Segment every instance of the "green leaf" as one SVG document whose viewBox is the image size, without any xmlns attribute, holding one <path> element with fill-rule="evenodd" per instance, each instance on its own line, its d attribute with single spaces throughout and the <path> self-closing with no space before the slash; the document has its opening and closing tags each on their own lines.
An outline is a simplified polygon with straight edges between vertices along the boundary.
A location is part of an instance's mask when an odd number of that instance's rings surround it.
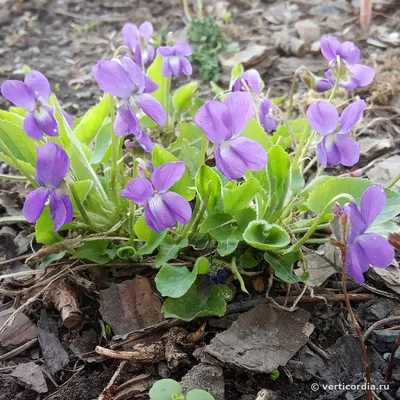
<svg viewBox="0 0 400 400">
<path fill-rule="evenodd" d="M 214 398 L 211 394 L 204 390 L 198 389 L 193 389 L 186 394 L 186 400 L 215 400 Z"/>
<path fill-rule="evenodd" d="M 172 396 L 175 394 L 179 395 L 182 394 L 182 388 L 179 383 L 172 379 L 161 379 L 156 382 L 149 391 L 149 395 L 151 400 L 172 400 L 173 398 Z"/>
<path fill-rule="evenodd" d="M 98 132 L 96 137 L 96 141 L 94 150 L 91 157 L 90 162 L 92 165 L 97 164 L 101 162 L 106 164 L 111 155 L 111 149 L 112 133 L 113 135 L 112 128 L 112 123 L 110 122 L 106 119 L 105 122 Z"/>
<path fill-rule="evenodd" d="M 181 155 L 183 141 L 186 139 L 189 143 L 191 147 L 195 147 L 196 149 L 201 150 L 202 141 L 204 134 L 202 130 L 196 124 L 192 123 L 179 123 L 179 134 L 177 140 L 169 147 L 169 151 L 179 158 L 180 153 Z"/>
<path fill-rule="evenodd" d="M 292 176 L 291 189 L 294 194 L 298 193 L 302 191 L 304 187 L 305 183 L 305 181 L 303 177 L 299 172 L 296 172 L 292 174 Z"/>
<path fill-rule="evenodd" d="M 196 192 L 192 188 L 194 184 L 192 179 L 190 177 L 188 169 L 187 168 L 182 178 L 169 189 L 179 194 L 187 200 L 192 200 L 194 197 Z M 164 149 L 159 146 L 155 146 L 152 155 L 152 161 L 155 168 L 169 162 L 175 162 L 179 160 L 176 157 Z"/>
<path fill-rule="evenodd" d="M 190 177 L 194 179 L 198 171 L 202 161 L 201 152 L 196 147 L 191 147 L 189 141 L 186 139 L 183 140 L 181 155 L 180 159 L 185 163 L 189 171 Z"/>
<path fill-rule="evenodd" d="M 50 210 L 48 205 L 46 205 L 41 215 L 36 223 L 36 227 L 35 234 L 37 243 L 47 244 L 47 245 L 55 243 L 61 241 L 62 237 L 56 232 L 54 232 L 54 223 L 50 217 Z"/>
<path fill-rule="evenodd" d="M 369 232 L 373 232 L 382 235 L 386 237 L 391 233 L 400 233 L 400 225 L 392 222 L 387 221 L 382 223 L 378 224 L 373 223 L 369 229 L 368 230 Z"/>
<path fill-rule="evenodd" d="M 34 167 L 36 166 L 36 148 L 35 141 L 29 137 L 27 135 L 21 127 L 9 121 L 4 119 L 0 119 L 0 138 L 4 143 L 17 160 L 21 160 L 29 164 Z M 5 150 L 0 147 L 0 151 L 6 155 Z"/>
<path fill-rule="evenodd" d="M 136 251 L 134 247 L 129 245 L 125 245 L 117 249 L 116 254 L 118 257 L 124 260 L 134 260 L 136 255 Z M 109 251 L 108 254 L 110 254 Z"/>
<path fill-rule="evenodd" d="M 65 256 L 66 252 L 67 251 L 63 251 L 61 252 L 49 255 L 44 258 L 39 266 L 39 269 L 43 269 L 47 268 L 50 264 L 61 259 Z"/>
<path fill-rule="evenodd" d="M 273 145 L 273 143 L 270 135 L 267 134 L 256 119 L 252 118 L 241 133 L 241 136 L 246 137 L 255 141 L 261 144 L 265 150 L 269 150 Z"/>
<path fill-rule="evenodd" d="M 284 140 L 279 143 L 283 143 L 282 144 L 285 149 L 292 145 L 292 140 L 290 132 L 286 124 L 282 124 L 277 130 L 274 134 L 271 139 L 274 144 L 278 144 L 279 139 L 281 138 Z M 289 126 L 291 127 L 295 139 L 299 139 L 305 127 L 308 123 L 307 118 L 302 118 L 296 119 L 289 122 Z"/>
<path fill-rule="evenodd" d="M 208 209 L 212 211 L 216 208 L 222 197 L 222 184 L 220 179 L 217 173 L 212 169 L 206 165 L 203 164 L 198 171 L 195 179 L 196 185 L 197 190 L 202 201 L 204 202 L 207 196 L 208 189 L 210 191 L 207 206 Z"/>
<path fill-rule="evenodd" d="M 293 264 L 302 258 L 302 255 L 300 251 L 288 253 L 282 256 L 278 255 L 272 255 L 266 252 L 264 255 L 265 260 L 269 263 L 274 270 L 276 276 L 285 282 L 290 283 L 303 282 L 308 279 L 308 273 L 306 272 L 300 275 L 295 275 L 293 272 Z"/>
<path fill-rule="evenodd" d="M 207 274 L 210 268 L 209 262 L 207 258 L 202 256 L 196 260 L 194 267 L 199 275 Z"/>
<path fill-rule="evenodd" d="M 231 72 L 230 85 L 232 86 L 235 81 L 244 73 L 244 69 L 243 64 L 239 63 L 238 63 L 232 68 Z"/>
<path fill-rule="evenodd" d="M 23 129 L 23 124 L 25 115 L 21 115 L 16 112 L 12 111 L 13 107 L 11 107 L 9 111 L 1 110 L 0 111 L 0 119 L 9 121 L 10 122 L 14 124 Z M 23 111 L 26 113 L 25 109 Z"/>
<path fill-rule="evenodd" d="M 243 240 L 243 235 L 249 223 L 256 218 L 256 211 L 250 208 L 246 208 L 238 212 L 235 216 L 225 213 L 219 213 L 211 214 L 206 217 L 201 227 L 201 233 L 208 233 L 210 236 L 218 241 L 217 251 L 222 257 L 232 253 L 236 249 L 239 242 Z"/>
<path fill-rule="evenodd" d="M 76 181 L 92 180 L 93 184 L 87 199 L 90 205 L 90 211 L 105 217 L 110 227 L 114 226 L 116 222 L 112 217 L 116 215 L 116 211 L 115 204 L 109 200 L 106 192 L 97 174 L 90 164 L 83 150 L 80 142 L 74 134 L 64 117 L 60 106 L 57 99 L 53 95 L 52 99 L 55 110 L 55 117 L 57 121 L 62 142 L 70 158 L 71 166 L 71 173 Z"/>
<path fill-rule="evenodd" d="M 152 63 L 148 69 L 147 76 L 151 79 L 158 85 L 158 89 L 154 92 L 150 94 L 161 103 L 165 111 L 168 109 L 169 93 L 169 89 L 167 88 L 168 84 L 170 78 L 166 78 L 162 73 L 162 66 L 163 58 L 157 55 Z"/>
<path fill-rule="evenodd" d="M 73 183 L 72 185 L 74 186 L 77 193 L 79 199 L 82 204 L 84 203 L 88 195 L 93 184 L 94 183 L 90 180 L 87 180 L 83 181 L 78 181 Z M 75 212 L 79 212 L 78 208 L 72 195 L 71 198 Z"/>
<path fill-rule="evenodd" d="M 72 258 L 79 259 L 86 259 L 98 264 L 105 264 L 109 262 L 110 258 L 106 250 L 109 245 L 109 241 L 105 240 L 99 240 L 95 241 L 87 242 L 76 251 Z"/>
<path fill-rule="evenodd" d="M 172 259 L 176 258 L 180 250 L 188 246 L 188 239 L 186 238 L 180 242 L 181 243 L 176 244 L 173 239 L 170 235 L 166 235 L 164 239 L 159 246 L 159 251 L 156 257 L 156 267 L 160 267 L 168 261 Z"/>
<path fill-rule="evenodd" d="M 168 231 L 162 231 L 164 232 L 157 233 L 151 230 L 147 225 L 142 215 L 137 221 L 134 227 L 135 233 L 138 238 L 147 243 L 139 249 L 138 248 L 137 255 L 147 255 L 152 254 L 162 241 L 166 235 Z"/>
<path fill-rule="evenodd" d="M 217 85 L 215 82 L 211 81 L 210 84 L 216 96 L 218 96 L 224 93 L 224 89 Z"/>
<path fill-rule="evenodd" d="M 259 263 L 252 255 L 248 254 L 242 254 L 238 259 L 237 263 L 239 268 L 244 269 L 250 269 L 255 267 L 259 265 Z"/>
<path fill-rule="evenodd" d="M 308 208 L 315 213 L 320 214 L 324 208 L 332 199 L 338 195 L 347 193 L 354 197 L 358 206 L 362 195 L 367 188 L 374 185 L 373 182 L 366 179 L 347 177 L 330 179 L 330 180 L 320 185 L 310 193 L 307 203 Z M 400 194 L 396 192 L 387 189 L 385 190 L 387 198 L 386 204 L 383 210 L 374 222 L 375 226 L 387 221 L 394 217 L 400 213 Z M 339 199 L 338 202 L 342 205 L 350 201 L 347 199 Z"/>
<path fill-rule="evenodd" d="M 104 121 L 108 116 L 110 112 L 110 95 L 105 95 L 101 101 L 96 105 L 87 111 L 76 127 L 74 128 L 73 132 L 78 139 L 82 142 L 88 144 L 94 139 L 96 135 L 99 131 L 102 126 Z"/>
<path fill-rule="evenodd" d="M 166 318 L 179 318 L 186 321 L 190 321 L 197 317 L 206 316 L 224 316 L 226 309 L 226 299 L 229 295 L 230 289 L 224 285 L 216 285 L 211 287 L 211 292 L 209 296 L 205 297 L 199 295 L 196 281 L 187 292 L 182 297 L 176 298 L 168 298 L 163 305 L 163 313 Z"/>
<path fill-rule="evenodd" d="M 176 115 L 180 116 L 189 110 L 192 105 L 192 96 L 198 88 L 198 82 L 192 81 L 186 85 L 182 86 L 176 90 L 172 98 L 172 102 Z"/>
<path fill-rule="evenodd" d="M 250 201 L 254 198 L 258 191 L 260 185 L 257 179 L 251 178 L 236 188 L 232 190 L 224 189 L 223 199 L 225 211 L 230 214 L 235 214 L 249 205 Z"/>
<path fill-rule="evenodd" d="M 290 242 L 290 238 L 287 232 L 283 228 L 276 224 L 270 224 L 264 220 L 256 220 L 251 222 L 246 229 L 243 236 L 244 240 L 253 247 L 261 250 L 278 251 L 283 248 L 287 246 Z"/>
<path fill-rule="evenodd" d="M 284 101 L 286 99 L 287 95 L 285 95 L 287 94 L 283 95 L 277 98 L 275 98 L 271 100 L 274 105 L 277 105 Z"/>
<path fill-rule="evenodd" d="M 282 213 L 291 184 L 291 180 L 290 157 L 281 146 L 275 144 L 268 152 L 268 158 L 267 173 L 269 197 L 269 203 L 265 215 L 265 219 L 270 222 L 275 222 Z"/>
<path fill-rule="evenodd" d="M 197 269 L 196 265 L 191 271 L 186 267 L 175 267 L 165 264 L 158 273 L 155 279 L 156 285 L 158 290 L 162 296 L 167 297 L 178 298 L 184 295 L 190 288 L 195 281 L 197 276 Z"/>
</svg>

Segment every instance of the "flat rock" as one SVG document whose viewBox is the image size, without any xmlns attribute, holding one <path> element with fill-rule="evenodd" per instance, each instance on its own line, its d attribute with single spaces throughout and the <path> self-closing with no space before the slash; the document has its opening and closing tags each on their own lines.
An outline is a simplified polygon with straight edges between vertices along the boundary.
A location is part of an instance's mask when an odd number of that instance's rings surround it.
<svg viewBox="0 0 400 400">
<path fill-rule="evenodd" d="M 309 19 L 303 19 L 305 20 L 300 20 L 295 23 L 294 26 L 300 38 L 304 41 L 308 43 L 311 43 L 320 39 L 321 35 L 320 29 L 318 25 L 313 21 Z"/>
<path fill-rule="evenodd" d="M 202 363 L 196 365 L 182 378 L 181 385 L 185 392 L 194 389 L 201 389 L 207 391 L 217 400 L 225 400 L 225 390 L 224 385 L 223 371 L 221 367 Z"/>
<path fill-rule="evenodd" d="M 152 291 L 149 280 L 143 277 L 136 277 L 135 279 L 125 281 L 119 285 L 113 284 L 107 289 L 100 291 L 100 312 L 103 318 L 111 327 L 115 335 L 120 335 L 158 323 L 164 319 L 162 313 L 162 304 L 159 298 Z"/>
<path fill-rule="evenodd" d="M 40 367 L 33 362 L 27 362 L 29 363 L 19 364 L 15 369 L 10 375 L 18 381 L 18 383 L 26 389 L 35 391 L 38 393 L 47 393 L 48 389 L 43 373 Z"/>
<path fill-rule="evenodd" d="M 205 353 L 215 358 L 226 365 L 251 372 L 267 374 L 284 365 L 306 344 L 314 328 L 308 321 L 309 313 L 302 309 L 291 312 L 285 311 L 268 304 L 262 304 L 249 311 L 240 315 L 237 321 L 227 330 L 216 335 L 204 349 Z"/>
</svg>

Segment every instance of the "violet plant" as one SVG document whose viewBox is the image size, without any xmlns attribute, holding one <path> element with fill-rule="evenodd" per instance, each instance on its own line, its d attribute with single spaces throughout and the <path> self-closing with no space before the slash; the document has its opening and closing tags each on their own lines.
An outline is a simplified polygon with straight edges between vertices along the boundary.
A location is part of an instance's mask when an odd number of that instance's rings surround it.
<svg viewBox="0 0 400 400">
<path fill-rule="evenodd" d="M 35 224 L 35 240 L 82 261 L 110 265 L 121 260 L 136 262 L 149 261 L 159 270 L 155 279 L 158 291 L 166 298 L 163 309 L 165 316 L 190 320 L 198 316 L 224 314 L 227 302 L 233 297 L 233 279 L 237 280 L 241 289 L 247 292 L 243 271 L 267 262 L 278 278 L 288 283 L 307 282 L 308 273 L 293 274 L 293 265 L 303 257 L 303 247 L 329 242 L 329 237 L 320 237 L 336 213 L 348 214 L 350 234 L 347 241 L 347 273 L 359 283 L 370 266 L 385 268 L 392 262 L 394 252 L 386 236 L 400 229 L 389 221 L 400 212 L 400 195 L 389 188 L 378 187 L 366 179 L 351 177 L 336 177 L 323 172 L 333 166 L 353 167 L 359 161 L 360 151 L 353 132 L 368 106 L 359 98 L 339 110 L 333 101 L 338 90 L 349 90 L 371 83 L 375 73 L 373 69 L 359 63 L 360 51 L 352 42 L 340 43 L 335 37 L 323 37 L 321 43 L 322 53 L 328 61 L 325 77 L 320 79 L 303 68 L 301 77 L 304 83 L 316 93 L 316 101 L 310 105 L 305 116 L 292 117 L 294 85 L 289 96 L 286 118 L 284 100 L 268 98 L 268 82 L 263 82 L 256 69 L 245 71 L 239 63 L 232 71 L 230 88 L 225 90 L 214 84 L 215 98 L 206 102 L 197 95 L 198 82 L 191 79 L 192 69 L 189 59 L 192 49 L 188 43 L 173 43 L 172 36 L 168 36 L 168 46 L 153 49 L 151 38 L 154 30 L 148 21 L 138 27 L 127 23 L 123 29 L 124 45 L 117 49 L 113 58 L 99 61 L 92 71 L 103 99 L 74 123 L 61 107 L 46 78 L 36 70 L 27 74 L 24 81 L 4 81 L 0 88 L 2 95 L 14 104 L 8 111 L 0 110 L 0 157 L 23 174 L 31 188 L 23 209 L 24 220 Z M 199 292 L 200 275 L 209 275 L 209 295 Z M 173 260 L 179 260 L 188 266 L 172 266 Z M 177 90 L 171 90 L 171 79 L 178 86 Z M 375 250 L 378 246 L 382 256 L 377 258 Z M 313 165 L 318 172 L 311 173 Z"/>
</svg>

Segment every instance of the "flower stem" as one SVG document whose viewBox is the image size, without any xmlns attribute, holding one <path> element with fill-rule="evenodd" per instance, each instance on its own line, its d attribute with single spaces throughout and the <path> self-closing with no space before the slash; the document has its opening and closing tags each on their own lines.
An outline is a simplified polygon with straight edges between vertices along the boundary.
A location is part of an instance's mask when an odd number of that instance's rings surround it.
<svg viewBox="0 0 400 400">
<path fill-rule="evenodd" d="M 24 176 L 20 176 L 4 174 L 0 174 L 0 179 L 2 179 L 12 181 L 25 181 L 28 179 Z"/>
<path fill-rule="evenodd" d="M 297 172 L 299 168 L 299 164 L 303 148 L 308 138 L 310 133 L 311 127 L 308 121 L 307 121 L 305 126 L 296 151 L 295 156 L 293 160 L 292 166 L 292 170 L 293 172 Z"/>
<path fill-rule="evenodd" d="M 337 60 L 336 71 L 337 73 L 335 77 L 335 83 L 333 88 L 328 99 L 328 102 L 331 102 L 333 99 L 335 95 L 338 88 L 339 83 L 340 65 L 340 58 L 341 57 L 337 56 Z"/>
<path fill-rule="evenodd" d="M 68 186 L 76 204 L 81 215 L 86 224 L 95 231 L 96 231 L 96 227 L 95 226 L 86 212 L 79 198 L 78 194 L 74 185 L 73 184 L 69 184 Z"/>
<path fill-rule="evenodd" d="M 198 227 L 205 212 L 207 208 L 208 203 L 211 192 L 211 181 L 209 181 L 207 190 L 202 207 L 200 208 L 197 204 L 200 204 L 200 201 L 196 202 L 196 206 L 197 210 L 197 213 L 195 208 L 194 217 L 192 220 L 192 227 L 190 228 L 186 231 L 189 232 L 190 231 L 188 238 L 189 243 L 192 238 L 196 232 Z"/>
<path fill-rule="evenodd" d="M 119 156 L 119 138 L 113 129 L 115 118 L 115 104 L 113 95 L 108 95 L 110 99 L 110 113 L 112 128 L 112 137 L 111 152 L 112 150 L 111 159 L 111 187 L 113 192 L 115 204 L 118 207 L 120 203 L 120 197 L 118 185 L 118 178 L 117 176 L 118 172 L 118 168 L 117 163 Z"/>
<path fill-rule="evenodd" d="M 367 349 L 365 345 L 364 336 L 361 328 L 354 314 L 349 298 L 347 290 L 346 278 L 347 278 L 346 270 L 347 250 L 347 246 L 340 248 L 341 255 L 342 271 L 342 286 L 344 298 L 353 324 L 359 339 L 362 352 L 362 356 L 364 365 L 367 384 L 367 390 L 366 388 L 367 396 L 368 400 L 373 400 L 373 394 L 371 389 L 372 385 L 371 376 L 371 372 L 368 358 Z"/>
<path fill-rule="evenodd" d="M 243 278 L 238 270 L 236 263 L 236 257 L 233 257 L 232 260 L 230 268 L 236 279 L 239 281 L 240 285 L 242 291 L 248 294 L 249 294 L 245 286 L 245 284 Z"/>
<path fill-rule="evenodd" d="M 303 237 L 296 243 L 288 249 L 285 253 L 295 252 L 301 248 L 304 243 L 308 240 L 313 233 L 319 226 L 323 220 L 325 216 L 332 207 L 334 203 L 340 199 L 346 198 L 350 201 L 355 201 L 353 197 L 350 194 L 344 193 L 336 196 L 327 204 Z"/>
<path fill-rule="evenodd" d="M 200 21 L 203 17 L 203 4 L 202 0 L 197 0 L 197 9 L 198 19 L 200 19 Z"/>
<path fill-rule="evenodd" d="M 392 181 L 388 186 L 387 188 L 390 189 L 400 180 L 400 172 Z"/>
<path fill-rule="evenodd" d="M 201 150 L 201 157 L 200 159 L 201 165 L 204 164 L 205 164 L 207 153 L 208 143 L 208 139 L 206 135 L 203 135 L 202 139 Z"/>
<path fill-rule="evenodd" d="M 306 68 L 302 66 L 303 67 L 299 67 L 295 72 L 292 81 L 290 93 L 289 98 L 289 104 L 287 112 L 287 120 L 289 121 L 291 117 L 293 109 L 293 103 L 295 90 L 297 78 L 299 73 Z"/>
<path fill-rule="evenodd" d="M 169 100 L 170 100 L 171 79 L 172 78 L 164 78 L 164 104 L 165 112 L 167 117 L 166 126 L 166 130 L 168 133 L 173 131 L 174 127 L 174 122 L 172 117 L 170 114 Z"/>
</svg>

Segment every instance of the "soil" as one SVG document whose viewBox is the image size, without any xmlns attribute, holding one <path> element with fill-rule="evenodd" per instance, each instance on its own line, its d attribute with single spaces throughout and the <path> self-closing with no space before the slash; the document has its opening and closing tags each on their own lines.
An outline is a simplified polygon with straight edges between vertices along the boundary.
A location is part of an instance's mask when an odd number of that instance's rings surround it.
<svg viewBox="0 0 400 400">
<path fill-rule="evenodd" d="M 233 23 L 224 25 L 222 32 L 231 39 L 231 48 L 246 51 L 253 42 L 265 47 L 262 60 L 257 63 L 249 56 L 247 66 L 259 69 L 274 98 L 288 93 L 292 75 L 299 66 L 306 65 L 315 73 L 322 75 L 325 62 L 318 51 L 299 54 L 288 49 L 288 39 L 297 35 L 294 26 L 297 21 L 308 19 L 318 25 L 321 34 L 334 33 L 360 45 L 365 62 L 378 70 L 373 86 L 353 93 L 368 101 L 367 117 L 362 121 L 360 141 L 364 140 L 362 159 L 353 174 L 364 175 L 381 162 L 400 153 L 400 42 L 398 38 L 400 15 L 396 0 L 375 1 L 372 25 L 368 33 L 358 25 L 359 1 L 331 0 L 292 1 L 233 1 L 228 3 Z M 9 79 L 22 79 L 21 70 L 26 66 L 43 72 L 49 79 L 65 110 L 74 117 L 79 117 L 93 105 L 102 94 L 92 76 L 92 68 L 98 60 L 110 58 L 121 42 L 121 28 L 125 22 L 139 23 L 149 19 L 157 32 L 175 31 L 177 37 L 185 39 L 185 19 L 179 0 L 118 0 L 114 1 L 48 0 L 0 0 L 0 82 Z M 362 399 L 365 394 L 348 391 L 333 393 L 311 391 L 311 384 L 325 374 L 339 375 L 351 383 L 359 383 L 358 364 L 353 365 L 345 356 L 352 351 L 358 352 L 357 341 L 352 342 L 353 329 L 343 302 L 315 303 L 298 304 L 310 313 L 310 322 L 316 327 L 310 337 L 311 345 L 307 345 L 292 358 L 275 381 L 265 374 L 251 373 L 227 366 L 223 368 L 226 400 L 255 400 L 260 389 L 269 389 L 270 393 L 265 399 L 279 398 L 283 400 L 304 399 Z M 69 345 L 80 334 L 65 329 L 57 312 L 49 311 L 50 318 L 55 324 L 56 336 L 68 354 L 70 362 L 55 373 L 44 372 L 50 392 L 40 395 L 23 387 L 8 375 L 15 365 L 32 360 L 44 367 L 43 355 L 37 344 L 8 361 L 0 361 L 0 400 L 16 399 L 20 400 L 37 399 L 72 400 L 97 398 L 109 382 L 120 362 L 93 358 L 83 361 Z M 374 322 L 387 317 L 400 315 L 400 293 L 384 281 L 371 275 L 367 283 L 376 290 L 362 289 L 365 293 L 373 293 L 373 300 L 354 303 L 355 312 L 364 331 Z M 105 327 L 100 324 L 98 292 L 112 282 L 118 283 L 129 278 L 112 276 L 100 271 L 82 275 L 86 280 L 96 282 L 96 291 L 79 293 L 79 301 L 84 318 L 83 331 L 94 331 L 97 344 L 104 344 Z M 0 228 L 0 262 L 30 252 L 29 228 L 22 223 Z M 162 363 L 151 365 L 130 365 L 118 379 L 119 385 L 139 374 L 148 374 L 154 379 L 170 376 L 179 381 L 199 360 L 190 354 L 187 365 L 172 374 Z M 22 184 L 0 182 L 0 215 L 18 215 L 27 192 Z M 388 355 L 395 338 L 384 348 L 380 338 L 372 337 L 369 348 L 375 361 L 373 371 L 379 382 L 383 382 Z M 207 345 L 217 333 L 227 328 L 236 318 L 224 317 L 215 328 L 209 318 L 183 325 L 190 333 L 199 328 L 202 322 L 208 322 L 205 339 L 199 346 Z M 399 399 L 400 362 L 396 361 L 393 379 L 389 390 L 380 393 L 381 399 Z M 316 97 L 299 83 L 295 112 L 303 111 Z M 42 302 L 34 302 L 26 313 L 35 325 L 44 306 Z M 337 277 L 333 275 L 320 293 L 340 293 Z M 323 349 L 336 366 L 344 362 L 348 375 L 340 374 L 332 363 L 322 358 L 318 349 Z M 18 261 L 10 265 L 0 263 L 0 271 L 21 270 L 27 267 Z M 274 284 L 272 296 L 286 296 L 286 287 Z M 195 77 L 201 81 L 200 91 L 209 96 L 209 83 L 202 81 L 195 67 Z M 0 291 L 0 299 L 4 305 L 13 300 L 5 291 Z M 227 54 L 220 60 L 227 72 L 231 55 Z M 333 174 L 347 174 L 348 170 L 336 168 L 328 171 Z M 374 180 L 388 179 L 378 168 Z M 252 290 L 251 300 L 262 298 L 256 290 Z M 0 96 L 0 109 L 10 105 Z M 2 163 L 0 173 L 8 172 L 9 168 Z M 17 287 L 28 283 L 24 281 L 12 283 Z M 204 5 L 215 6 L 215 1 L 209 0 Z M 152 272 L 148 271 L 141 275 L 152 277 Z M 145 391 L 136 396 L 146 399 Z M 357 285 L 353 293 L 361 292 Z M 400 163 L 395 164 L 398 173 Z"/>
</svg>

